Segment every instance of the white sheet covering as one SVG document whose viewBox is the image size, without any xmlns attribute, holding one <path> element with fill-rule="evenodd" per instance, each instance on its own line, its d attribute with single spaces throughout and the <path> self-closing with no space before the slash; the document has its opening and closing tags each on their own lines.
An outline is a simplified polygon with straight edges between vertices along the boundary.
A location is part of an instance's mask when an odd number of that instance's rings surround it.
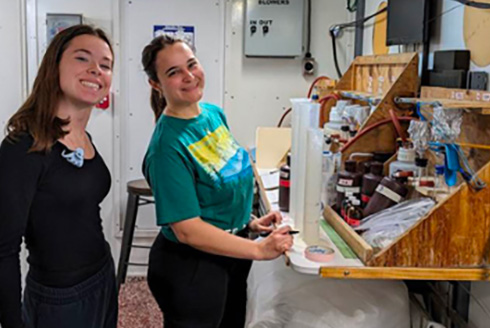
<svg viewBox="0 0 490 328">
<path fill-rule="evenodd" d="M 374 280 L 367 281 L 359 280 L 334 280 L 321 278 L 317 276 L 300 274 L 285 266 L 283 257 L 273 261 L 265 262 L 255 261 L 249 277 L 247 316 L 246 328 L 382 328 L 409 328 L 410 324 L 408 292 L 403 282 Z"/>
</svg>

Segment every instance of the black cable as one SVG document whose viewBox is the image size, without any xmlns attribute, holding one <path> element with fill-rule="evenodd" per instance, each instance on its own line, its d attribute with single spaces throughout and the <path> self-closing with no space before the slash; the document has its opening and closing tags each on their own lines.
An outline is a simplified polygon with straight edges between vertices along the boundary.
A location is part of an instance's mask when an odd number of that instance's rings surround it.
<svg viewBox="0 0 490 328">
<path fill-rule="evenodd" d="M 360 23 L 363 23 L 376 16 L 379 15 L 384 12 L 387 11 L 387 7 L 386 7 L 371 15 L 364 18 L 347 23 L 340 24 L 334 25 L 330 28 L 329 32 L 332 40 L 332 48 L 334 60 L 335 67 L 339 78 L 341 78 L 342 74 L 341 71 L 339 67 L 336 48 L 336 38 L 342 29 L 349 27 L 354 26 Z"/>
<path fill-rule="evenodd" d="M 485 3 L 476 1 L 466 0 L 453 0 L 460 3 L 464 5 L 480 9 L 490 9 L 490 3 Z"/>
<path fill-rule="evenodd" d="M 341 70 L 340 70 L 337 57 L 336 42 L 336 38 L 334 30 L 331 29 L 330 32 L 332 42 L 332 46 L 333 56 L 335 67 L 339 78 L 343 77 L 342 76 Z"/>
<path fill-rule="evenodd" d="M 360 23 L 363 23 L 380 14 L 387 11 L 387 7 L 384 8 L 372 14 L 371 15 L 361 19 L 346 23 L 334 25 L 332 28 L 338 27 L 336 28 L 342 29 L 348 27 L 355 26 Z"/>
<path fill-rule="evenodd" d="M 307 53 L 306 57 L 311 57 L 310 49 L 311 37 L 311 0 L 308 0 L 307 3 L 308 7 L 307 12 L 307 21 L 308 19 L 307 26 L 307 36 L 306 55 Z"/>
<path fill-rule="evenodd" d="M 357 9 L 357 4 L 358 0 L 347 0 L 347 10 L 350 12 L 355 12 Z"/>
</svg>

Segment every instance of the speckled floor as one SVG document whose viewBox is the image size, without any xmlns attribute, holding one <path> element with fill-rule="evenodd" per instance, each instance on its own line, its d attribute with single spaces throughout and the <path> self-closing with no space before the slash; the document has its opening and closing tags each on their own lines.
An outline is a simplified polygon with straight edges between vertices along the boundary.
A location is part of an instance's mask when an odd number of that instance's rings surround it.
<svg viewBox="0 0 490 328">
<path fill-rule="evenodd" d="M 121 288 L 119 296 L 119 309 L 118 328 L 163 328 L 163 321 L 161 312 L 158 307 L 150 292 L 145 277 L 128 277 L 125 284 Z"/>
</svg>

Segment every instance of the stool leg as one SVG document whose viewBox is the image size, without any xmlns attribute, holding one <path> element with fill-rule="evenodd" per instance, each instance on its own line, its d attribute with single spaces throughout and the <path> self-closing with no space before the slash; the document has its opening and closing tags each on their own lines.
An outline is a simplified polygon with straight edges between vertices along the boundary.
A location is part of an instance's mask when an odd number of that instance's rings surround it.
<svg viewBox="0 0 490 328">
<path fill-rule="evenodd" d="M 121 284 L 125 282 L 130 254 L 131 250 L 131 246 L 133 239 L 134 232 L 136 219 L 138 208 L 139 196 L 129 192 L 128 195 L 126 212 L 121 249 L 119 260 L 117 278 L 117 290 L 119 291 Z"/>
</svg>

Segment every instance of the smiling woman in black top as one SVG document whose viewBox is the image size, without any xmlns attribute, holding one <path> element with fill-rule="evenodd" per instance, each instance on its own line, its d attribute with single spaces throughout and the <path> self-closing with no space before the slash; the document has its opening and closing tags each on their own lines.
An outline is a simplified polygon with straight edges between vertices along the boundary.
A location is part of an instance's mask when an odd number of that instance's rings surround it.
<svg viewBox="0 0 490 328">
<path fill-rule="evenodd" d="M 8 134 L 0 146 L 0 325 L 4 328 L 32 327 L 37 328 L 114 328 L 117 321 L 117 300 L 114 278 L 114 268 L 109 247 L 103 235 L 100 213 L 100 204 L 109 191 L 111 182 L 109 171 L 85 130 L 93 106 L 108 94 L 112 80 L 113 50 L 104 32 L 86 25 L 78 25 L 60 32 L 53 40 L 47 50 L 35 81 L 32 93 L 7 124 Z M 23 236 L 29 253 L 29 269 L 21 311 L 21 291 L 19 253 Z"/>
</svg>

